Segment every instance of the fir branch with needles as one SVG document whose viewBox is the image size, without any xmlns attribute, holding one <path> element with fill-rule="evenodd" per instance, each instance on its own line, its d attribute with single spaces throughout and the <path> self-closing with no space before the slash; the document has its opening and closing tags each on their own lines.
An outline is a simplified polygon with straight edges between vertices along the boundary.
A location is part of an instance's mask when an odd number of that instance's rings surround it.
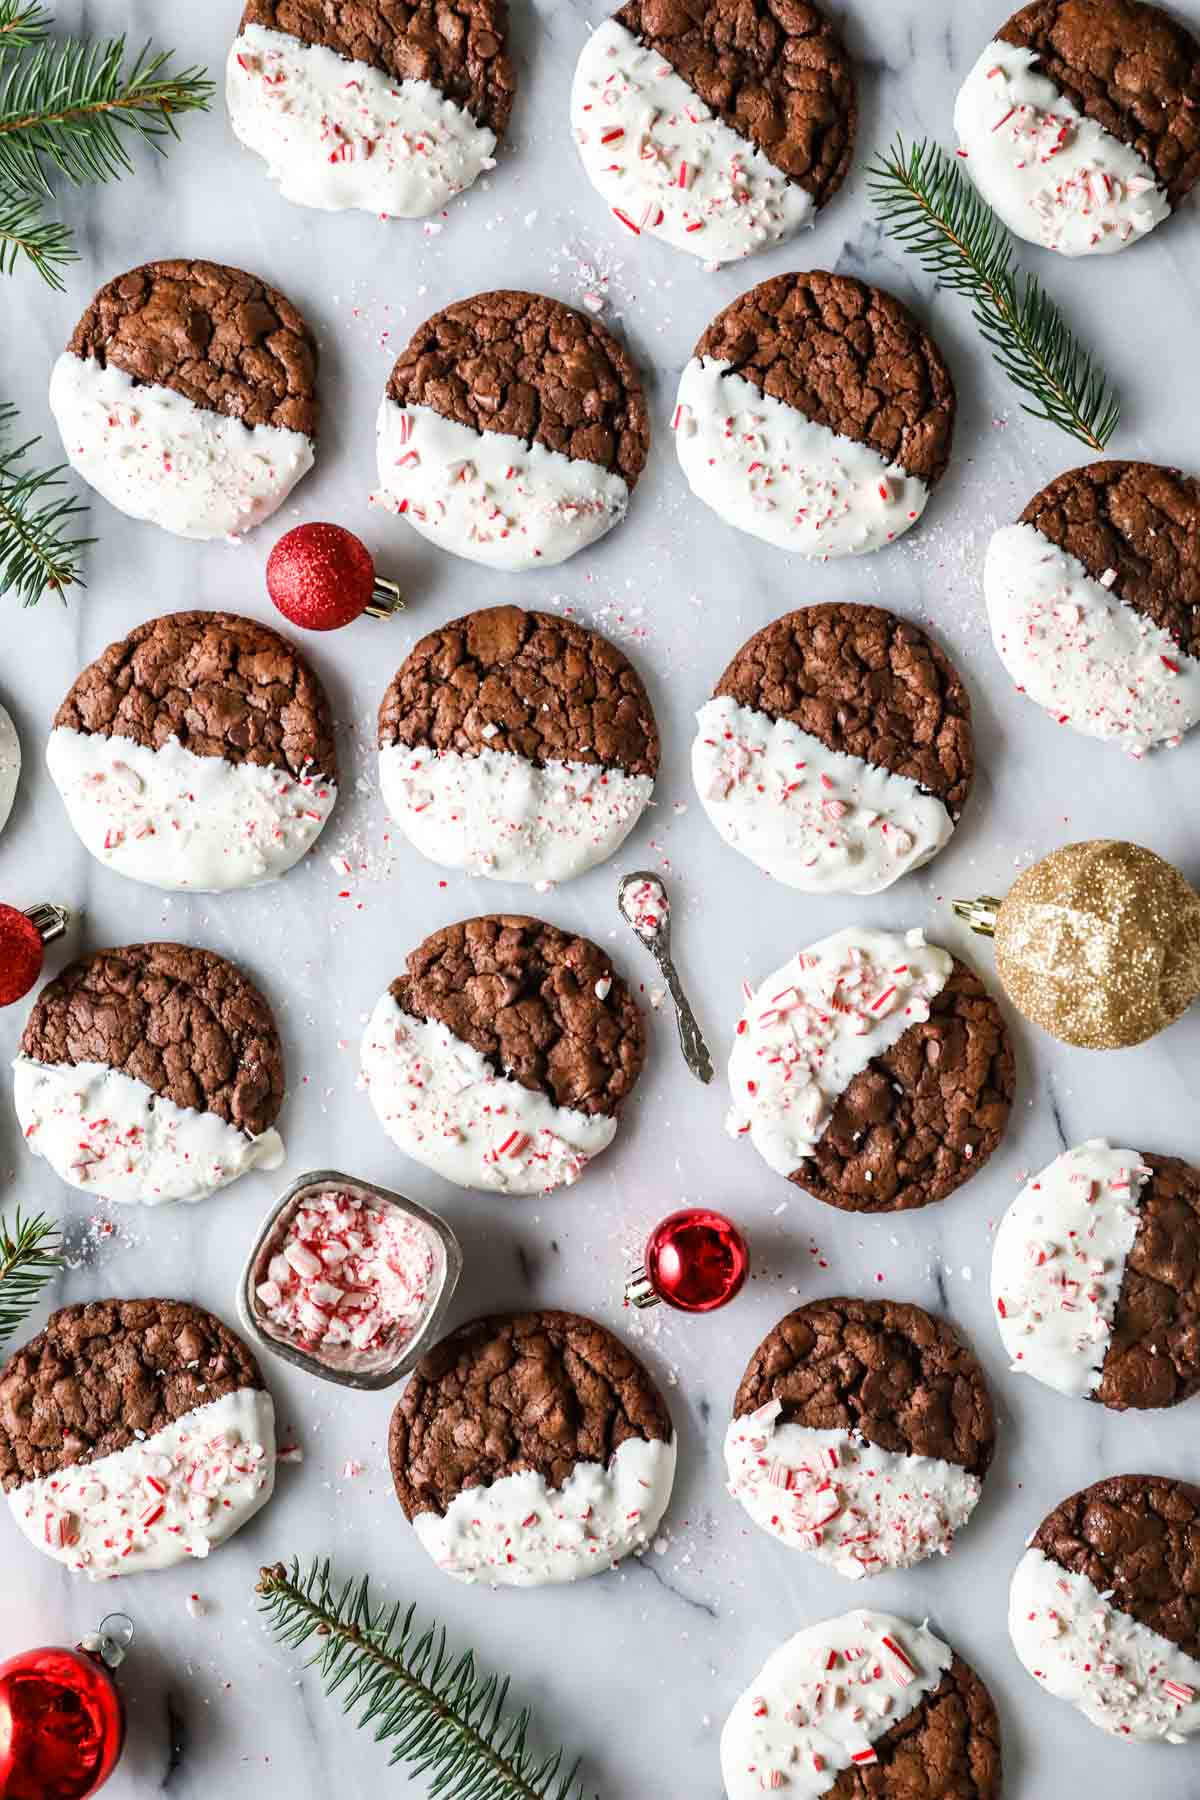
<svg viewBox="0 0 1200 1800">
<path fill-rule="evenodd" d="M 51 17 L 41 5 L 22 0 L 0 0 L 0 273 L 11 273 L 23 256 L 52 287 L 63 288 L 62 269 L 74 257 L 69 229 L 46 222 L 42 213 L 52 193 L 52 170 L 75 185 L 116 180 L 134 168 L 130 150 L 139 141 L 160 152 L 178 133 L 176 117 L 190 111 L 207 110 L 215 88 L 202 68 L 172 69 L 170 52 L 153 53 L 147 45 L 128 68 L 124 36 L 103 42 L 50 38 Z"/>
<path fill-rule="evenodd" d="M 43 1216 L 25 1218 L 18 1207 L 11 1228 L 0 1220 L 0 1346 L 5 1345 L 24 1322 L 40 1298 L 45 1288 L 62 1267 L 58 1228 Z"/>
<path fill-rule="evenodd" d="M 319 1667 L 328 1694 L 341 1694 L 346 1713 L 358 1713 L 358 1727 L 373 1727 L 376 1741 L 391 1744 L 390 1764 L 410 1763 L 412 1778 L 427 1777 L 430 1800 L 585 1800 L 577 1763 L 567 1767 L 563 1750 L 539 1759 L 527 1746 L 531 1713 L 508 1706 L 509 1680 L 481 1674 L 471 1651 L 455 1655 L 447 1649 L 445 1630 L 432 1625 L 418 1633 L 414 1608 L 372 1604 L 367 1577 L 333 1589 L 328 1561 L 317 1560 L 304 1575 L 298 1562 L 261 1569 L 257 1591 L 270 1631 L 286 1648 L 301 1649 L 315 1637 L 319 1644 L 308 1665 Z"/>
<path fill-rule="evenodd" d="M 926 140 L 908 147 L 900 136 L 890 151 L 876 158 L 868 171 L 869 190 L 885 231 L 919 260 L 926 271 L 970 301 L 974 318 L 998 365 L 1027 398 L 1021 402 L 1024 411 L 1063 430 L 1092 452 L 1104 452 L 1120 420 L 1120 406 L 1104 372 L 1070 328 L 1037 277 L 1015 268 L 1013 241 L 1007 229 L 969 181 L 957 160 Z"/>
<path fill-rule="evenodd" d="M 36 604 L 45 592 L 63 593 L 70 587 L 84 585 L 81 570 L 82 551 L 95 540 L 80 536 L 74 531 L 75 520 L 86 514 L 87 507 L 63 490 L 65 465 L 44 469 L 26 464 L 26 458 L 41 440 L 34 438 L 8 449 L 3 443 L 18 415 L 14 406 L 0 401 L 0 596 L 12 592 L 27 606 Z"/>
</svg>

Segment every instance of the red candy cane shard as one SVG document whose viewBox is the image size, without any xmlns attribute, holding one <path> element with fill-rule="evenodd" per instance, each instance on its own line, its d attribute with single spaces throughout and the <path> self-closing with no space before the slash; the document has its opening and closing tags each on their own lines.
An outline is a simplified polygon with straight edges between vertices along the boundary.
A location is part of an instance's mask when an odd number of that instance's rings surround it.
<svg viewBox="0 0 1200 1800">
<path fill-rule="evenodd" d="M 908 1686 L 916 1677 L 916 1668 L 896 1640 L 889 1636 L 884 1636 L 882 1640 L 884 1648 L 897 1667 L 893 1667 L 892 1673 L 901 1686 Z"/>
</svg>

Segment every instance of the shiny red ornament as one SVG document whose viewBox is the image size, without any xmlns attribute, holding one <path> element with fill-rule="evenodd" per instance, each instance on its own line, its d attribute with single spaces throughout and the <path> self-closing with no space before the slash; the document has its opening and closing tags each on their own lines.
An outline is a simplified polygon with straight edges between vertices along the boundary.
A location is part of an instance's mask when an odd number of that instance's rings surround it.
<svg viewBox="0 0 1200 1800">
<path fill-rule="evenodd" d="M 124 1740 L 124 1710 L 120 1693 L 101 1657 L 83 1650 L 45 1647 L 24 1652 L 0 1666 L 0 1800 L 85 1800 L 106 1782 L 120 1758 Z"/>
<path fill-rule="evenodd" d="M 735 1298 L 746 1280 L 749 1269 L 749 1250 L 742 1232 L 726 1217 L 706 1207 L 677 1211 L 657 1225 L 647 1241 L 643 1266 L 634 1272 L 625 1289 L 627 1303 L 644 1308 L 663 1302 L 687 1313 L 705 1313 L 719 1309 Z"/>
<path fill-rule="evenodd" d="M 270 597 L 281 614 L 294 624 L 308 630 L 327 631 L 345 626 L 369 611 L 376 617 L 385 617 L 404 606 L 397 585 L 376 576 L 374 561 L 362 541 L 343 527 L 330 523 L 314 522 L 297 527 L 278 540 L 267 563 L 266 579 Z"/>
</svg>

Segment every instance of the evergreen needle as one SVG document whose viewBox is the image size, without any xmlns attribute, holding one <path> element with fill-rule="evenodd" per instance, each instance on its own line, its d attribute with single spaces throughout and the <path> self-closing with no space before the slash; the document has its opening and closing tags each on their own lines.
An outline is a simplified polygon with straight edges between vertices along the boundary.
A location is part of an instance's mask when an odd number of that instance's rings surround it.
<svg viewBox="0 0 1200 1800">
<path fill-rule="evenodd" d="M 58 1253 L 60 1241 L 57 1228 L 42 1215 L 27 1220 L 17 1209 L 11 1230 L 0 1221 L 0 1345 L 6 1344 L 36 1304 L 46 1286 L 62 1266 Z"/>
<path fill-rule="evenodd" d="M 1103 452 L 1119 423 L 1120 406 L 1102 370 L 1067 325 L 1061 313 L 1035 276 L 1015 270 L 1012 236 L 963 173 L 957 160 L 926 140 L 909 148 L 899 136 L 890 152 L 877 158 L 868 171 L 869 188 L 886 232 L 917 257 L 927 271 L 971 301 L 973 316 L 998 365 L 1027 397 L 1022 410 L 1063 430 L 1091 451 Z"/>
<path fill-rule="evenodd" d="M 50 18 L 38 0 L 0 0 L 0 57 L 20 49 L 29 48 L 43 40 L 50 23 Z"/>
<path fill-rule="evenodd" d="M 46 470 L 23 467 L 24 458 L 41 441 L 35 438 L 10 450 L 0 449 L 0 594 L 15 592 L 25 605 L 35 605 L 45 591 L 62 592 L 72 585 L 83 585 L 80 569 L 81 552 L 94 540 L 73 535 L 73 521 L 87 509 L 70 495 L 56 491 L 63 488 L 63 465 Z M 17 416 L 15 407 L 0 401 L 0 440 Z"/>
<path fill-rule="evenodd" d="M 447 1652 L 445 1630 L 433 1625 L 416 1636 L 413 1607 L 401 1618 L 400 1605 L 372 1605 L 367 1578 L 348 1582 L 336 1594 L 330 1583 L 330 1563 L 317 1560 L 303 1576 L 298 1562 L 261 1569 L 257 1591 L 270 1630 L 283 1645 L 298 1650 L 316 1636 L 319 1645 L 309 1664 L 319 1667 L 329 1695 L 342 1692 L 345 1712 L 359 1711 L 358 1727 L 373 1726 L 376 1741 L 392 1743 L 390 1763 L 411 1762 L 413 1777 L 427 1776 L 430 1800 L 584 1800 L 577 1764 L 565 1769 L 562 1750 L 539 1761 L 527 1747 L 530 1713 L 508 1709 L 509 1681 L 478 1673 L 472 1651 L 456 1657 Z"/>
</svg>

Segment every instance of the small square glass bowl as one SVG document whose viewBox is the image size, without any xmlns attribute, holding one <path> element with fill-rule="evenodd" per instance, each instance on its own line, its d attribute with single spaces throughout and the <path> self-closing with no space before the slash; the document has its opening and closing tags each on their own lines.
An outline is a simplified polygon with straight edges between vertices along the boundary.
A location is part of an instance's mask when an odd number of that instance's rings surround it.
<svg viewBox="0 0 1200 1800">
<path fill-rule="evenodd" d="M 452 1230 L 442 1218 L 405 1196 L 338 1171 L 324 1170 L 302 1174 L 283 1194 L 266 1219 L 249 1256 L 239 1284 L 237 1300 L 241 1323 L 259 1346 L 317 1377 L 359 1390 L 379 1390 L 395 1383 L 411 1370 L 440 1331 L 463 1269 L 462 1250 Z M 322 1192 L 345 1193 L 368 1204 L 394 1209 L 420 1224 L 430 1235 L 434 1256 L 434 1273 L 425 1310 L 415 1332 L 395 1351 L 380 1353 L 359 1363 L 360 1351 L 334 1348 L 319 1354 L 301 1348 L 276 1329 L 264 1314 L 256 1289 L 266 1278 L 269 1262 L 286 1236 L 291 1220 L 300 1207 Z"/>
</svg>

